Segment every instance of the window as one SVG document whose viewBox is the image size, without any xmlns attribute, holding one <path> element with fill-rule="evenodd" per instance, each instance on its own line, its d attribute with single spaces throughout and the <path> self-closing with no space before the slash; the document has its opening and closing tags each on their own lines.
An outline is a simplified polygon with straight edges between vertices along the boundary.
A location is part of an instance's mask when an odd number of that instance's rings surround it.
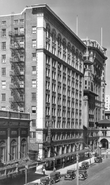
<svg viewBox="0 0 110 185">
<path fill-rule="evenodd" d="M 13 160 L 17 159 L 17 144 L 16 140 L 12 140 L 11 144 L 11 148 L 10 159 Z"/>
<path fill-rule="evenodd" d="M 2 69 L 2 76 L 6 76 L 6 68 L 2 68 L 1 71 Z"/>
<path fill-rule="evenodd" d="M 21 48 L 24 48 L 24 41 L 20 41 L 19 44 Z"/>
<path fill-rule="evenodd" d="M 32 73 L 33 75 L 36 74 L 36 66 L 32 66 Z"/>
<path fill-rule="evenodd" d="M 33 119 L 32 122 L 32 127 L 36 127 L 36 119 Z"/>
<path fill-rule="evenodd" d="M 50 48 L 50 25 L 48 23 L 46 26 L 46 49 L 49 50 Z"/>
<path fill-rule="evenodd" d="M 20 55 L 20 60 L 23 61 L 24 61 L 24 56 L 22 55 Z"/>
<path fill-rule="evenodd" d="M 2 55 L 1 60 L 2 63 L 6 63 L 6 55 Z"/>
<path fill-rule="evenodd" d="M 32 93 L 32 101 L 35 101 L 36 99 L 36 93 Z"/>
<path fill-rule="evenodd" d="M 4 92 L 2 95 L 2 101 L 6 101 L 6 94 Z"/>
<path fill-rule="evenodd" d="M 6 35 L 6 29 L 2 29 L 2 35 L 0 36 L 5 37 Z"/>
<path fill-rule="evenodd" d="M 20 19 L 20 23 L 24 23 L 24 19 Z"/>
<path fill-rule="evenodd" d="M 30 132 L 30 138 L 36 138 L 36 132 Z"/>
<path fill-rule="evenodd" d="M 18 34 L 18 28 L 14 28 L 14 33 L 17 34 Z"/>
<path fill-rule="evenodd" d="M 1 47 L 3 48 L 0 49 L 5 50 L 6 50 L 6 42 L 2 42 L 1 45 L 2 43 Z"/>
<path fill-rule="evenodd" d="M 32 113 L 36 113 L 36 106 L 32 106 Z"/>
<path fill-rule="evenodd" d="M 32 33 L 35 34 L 36 32 L 36 26 L 32 26 Z"/>
<path fill-rule="evenodd" d="M 5 89 L 6 87 L 6 81 L 2 81 L 2 89 Z"/>
<path fill-rule="evenodd" d="M 25 139 L 22 139 L 21 144 L 21 158 L 25 157 L 27 152 L 27 144 Z"/>
<path fill-rule="evenodd" d="M 36 61 L 36 53 L 32 53 L 32 61 Z"/>
<path fill-rule="evenodd" d="M 36 138 L 36 132 L 33 132 L 33 138 Z"/>
<path fill-rule="evenodd" d="M 18 20 L 14 20 L 14 24 L 17 24 L 18 22 Z"/>
<path fill-rule="evenodd" d="M 24 27 L 20 27 L 20 33 L 24 33 Z"/>
<path fill-rule="evenodd" d="M 6 145 L 5 141 L 1 141 L 0 144 L 0 158 L 1 162 L 5 162 L 6 160 Z"/>
<path fill-rule="evenodd" d="M 20 87 L 23 88 L 24 88 L 24 81 L 20 81 Z"/>
<path fill-rule="evenodd" d="M 7 107 L 3 106 L 2 105 L 1 110 L 6 110 L 6 108 Z"/>
<path fill-rule="evenodd" d="M 2 21 L 2 25 L 6 25 L 6 21 Z"/>
<path fill-rule="evenodd" d="M 35 88 L 36 88 L 36 79 L 33 79 L 32 82 L 32 87 Z"/>
<path fill-rule="evenodd" d="M 35 48 L 36 48 L 36 40 L 34 40 L 36 39 L 32 40 L 32 47 Z"/>
</svg>

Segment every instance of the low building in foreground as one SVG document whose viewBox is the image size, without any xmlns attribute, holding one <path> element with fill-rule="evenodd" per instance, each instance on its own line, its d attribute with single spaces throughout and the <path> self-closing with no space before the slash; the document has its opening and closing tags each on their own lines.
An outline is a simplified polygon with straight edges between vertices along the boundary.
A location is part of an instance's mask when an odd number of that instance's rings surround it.
<svg viewBox="0 0 110 185">
<path fill-rule="evenodd" d="M 28 160 L 29 160 L 28 155 L 29 138 L 30 120 L 30 115 L 26 113 L 15 112 L 5 111 L 0 110 L 0 179 L 2 178 L 9 177 L 12 175 L 13 175 L 22 169 L 25 165 Z"/>
</svg>

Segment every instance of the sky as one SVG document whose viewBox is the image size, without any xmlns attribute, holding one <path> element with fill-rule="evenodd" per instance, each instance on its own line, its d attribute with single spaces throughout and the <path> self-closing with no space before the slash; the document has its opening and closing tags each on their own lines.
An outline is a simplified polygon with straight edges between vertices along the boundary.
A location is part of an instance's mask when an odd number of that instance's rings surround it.
<svg viewBox="0 0 110 185">
<path fill-rule="evenodd" d="M 23 11 L 23 10 L 26 6 L 30 6 L 36 4 L 41 4 L 43 3 L 48 5 L 62 20 L 72 31 L 76 33 L 76 20 L 78 16 L 78 36 L 82 39 L 86 38 L 91 39 L 97 40 L 100 45 L 101 41 L 101 27 L 103 31 L 103 39 L 102 41 L 103 45 L 107 50 L 106 55 L 108 58 L 106 61 L 106 84 L 107 82 L 106 89 L 106 94 L 110 94 L 110 0 L 0 0 L 0 15 L 2 15 L 9 14 L 13 12 L 15 13 L 19 13 Z"/>
</svg>

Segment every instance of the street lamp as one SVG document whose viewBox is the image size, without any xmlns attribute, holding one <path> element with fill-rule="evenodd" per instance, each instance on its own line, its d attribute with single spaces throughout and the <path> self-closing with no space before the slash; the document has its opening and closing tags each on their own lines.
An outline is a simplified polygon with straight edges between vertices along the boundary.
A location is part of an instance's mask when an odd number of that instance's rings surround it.
<svg viewBox="0 0 110 185">
<path fill-rule="evenodd" d="M 79 143 L 74 144 L 76 145 L 76 164 L 77 172 L 76 176 L 77 180 L 77 185 L 79 185 L 79 154 L 78 156 Z"/>
</svg>

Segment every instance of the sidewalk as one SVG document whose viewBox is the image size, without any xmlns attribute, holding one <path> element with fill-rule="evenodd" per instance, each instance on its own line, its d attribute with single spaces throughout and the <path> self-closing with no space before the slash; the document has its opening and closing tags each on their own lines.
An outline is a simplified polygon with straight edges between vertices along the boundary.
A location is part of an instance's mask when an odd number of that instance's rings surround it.
<svg viewBox="0 0 110 185">
<path fill-rule="evenodd" d="M 77 168 L 77 164 L 76 163 L 65 167 L 55 171 L 60 171 L 61 175 L 62 175 L 66 174 L 67 170 L 72 169 L 76 170 Z M 94 157 L 90 158 L 92 159 L 83 160 L 86 161 L 88 161 L 90 166 L 92 164 L 94 163 Z M 53 171 L 46 171 L 46 175 L 48 175 Z M 81 163 L 84 161 L 80 161 L 82 162 L 79 162 L 79 166 L 81 166 Z"/>
<path fill-rule="evenodd" d="M 72 169 L 76 170 L 77 168 L 77 164 L 76 163 L 65 167 L 55 171 L 60 171 L 61 175 L 62 175 L 66 174 L 67 170 Z M 88 161 L 89 163 L 89 165 L 94 164 L 94 158 L 96 157 L 92 157 L 92 158 L 85 160 L 84 161 Z M 53 171 L 45 171 L 45 173 L 48 177 Z M 39 183 L 40 181 L 40 179 L 38 179 L 32 182 L 36 183 Z M 81 161 L 80 163 L 79 161 L 79 166 L 81 166 L 81 164 L 83 161 Z M 36 171 L 36 173 L 37 173 L 37 172 Z"/>
</svg>

